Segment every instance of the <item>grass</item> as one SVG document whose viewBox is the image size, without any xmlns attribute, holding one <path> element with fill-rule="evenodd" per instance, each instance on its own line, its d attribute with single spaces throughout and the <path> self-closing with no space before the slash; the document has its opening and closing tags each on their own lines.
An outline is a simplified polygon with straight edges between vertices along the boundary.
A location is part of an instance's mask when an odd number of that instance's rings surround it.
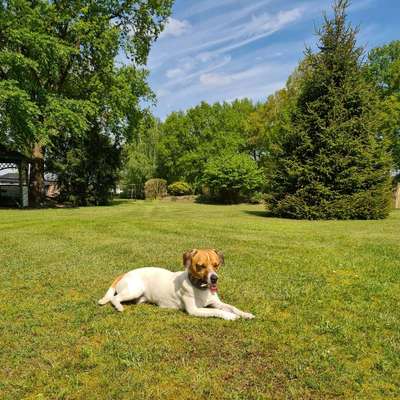
<svg viewBox="0 0 400 400">
<path fill-rule="evenodd" d="M 400 399 L 400 245 L 400 212 L 395 212 L 385 221 L 346 221 L 311 222 L 265 218 L 260 206 L 220 206 L 167 202 L 120 202 L 111 207 L 95 208 L 35 210 L 0 210 L 0 398 L 5 399 L 271 399 Z M 181 252 L 194 247 L 215 247 L 224 250 L 227 265 L 221 270 L 220 293 L 224 300 L 256 315 L 256 320 L 226 321 L 191 317 L 182 312 L 157 308 L 151 305 L 128 305 L 121 315 L 109 305 L 100 308 L 96 303 L 118 273 L 138 267 L 153 265 L 181 271 Z"/>
</svg>

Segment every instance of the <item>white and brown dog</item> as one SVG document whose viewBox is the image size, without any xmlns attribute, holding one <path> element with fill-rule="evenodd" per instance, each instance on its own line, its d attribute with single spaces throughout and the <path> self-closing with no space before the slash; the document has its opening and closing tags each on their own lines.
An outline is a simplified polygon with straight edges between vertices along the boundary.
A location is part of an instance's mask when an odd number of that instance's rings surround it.
<svg viewBox="0 0 400 400">
<path fill-rule="evenodd" d="M 234 320 L 239 318 L 252 319 L 254 315 L 242 311 L 233 306 L 223 303 L 219 298 L 217 294 L 218 269 L 224 262 L 223 254 L 215 250 L 200 250 L 194 249 L 183 254 L 184 272 L 172 272 L 162 268 L 150 267 L 136 269 L 117 277 L 99 303 L 101 305 L 111 302 L 118 311 L 124 311 L 121 302 L 135 300 L 137 304 L 145 302 L 155 304 L 161 307 L 185 310 L 191 315 L 201 317 L 218 317 L 227 320 Z"/>
</svg>

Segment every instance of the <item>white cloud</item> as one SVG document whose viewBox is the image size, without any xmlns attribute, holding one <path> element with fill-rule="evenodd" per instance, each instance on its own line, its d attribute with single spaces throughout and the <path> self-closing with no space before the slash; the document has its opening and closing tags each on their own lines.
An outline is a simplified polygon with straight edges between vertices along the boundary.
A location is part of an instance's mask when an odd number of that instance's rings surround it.
<svg viewBox="0 0 400 400">
<path fill-rule="evenodd" d="M 196 56 L 196 60 L 197 59 L 204 63 L 209 61 L 213 58 L 213 54 L 210 52 L 201 52 Z"/>
<path fill-rule="evenodd" d="M 297 22 L 304 19 L 312 20 L 322 10 L 321 0 L 303 0 L 295 5 L 283 4 L 279 6 L 277 1 L 269 0 L 212 0 L 192 1 L 179 0 L 182 8 L 174 15 L 175 19 L 171 19 L 163 35 L 163 39 L 156 42 L 150 55 L 151 82 L 160 91 L 158 108 L 160 115 L 164 115 L 172 109 L 180 109 L 192 106 L 203 100 L 211 102 L 243 97 L 250 97 L 256 100 L 263 98 L 282 86 L 298 62 L 304 48 L 304 38 L 296 36 L 298 28 L 292 29 Z M 288 34 L 272 37 L 276 32 L 291 28 Z"/>
<path fill-rule="evenodd" d="M 188 31 L 191 26 L 189 22 L 185 20 L 181 20 L 175 19 L 171 17 L 172 18 L 169 18 L 167 23 L 163 31 L 160 36 L 160 38 L 164 38 L 168 36 L 178 37 L 181 36 Z"/>
<path fill-rule="evenodd" d="M 156 90 L 156 96 L 159 98 L 161 98 L 166 96 L 170 94 L 171 93 L 167 90 L 163 88 L 161 88 Z"/>
<path fill-rule="evenodd" d="M 170 79 L 176 78 L 180 76 L 184 71 L 180 68 L 173 68 L 175 69 L 170 69 L 166 71 L 166 77 Z"/>
<path fill-rule="evenodd" d="M 232 43 L 220 48 L 215 51 L 215 53 L 220 54 L 242 47 L 255 41 L 269 36 L 285 27 L 289 24 L 299 19 L 303 13 L 303 9 L 299 8 L 296 8 L 291 10 L 280 12 L 275 16 L 272 16 L 268 14 L 264 14 L 264 16 L 258 17 L 253 17 L 252 23 L 242 25 L 231 39 L 238 38 L 238 40 L 234 41 L 232 39 Z"/>
<path fill-rule="evenodd" d="M 218 87 L 231 85 L 233 83 L 241 82 L 244 86 L 248 82 L 252 81 L 255 82 L 258 80 L 261 81 L 263 76 L 275 70 L 275 72 L 278 68 L 276 64 L 271 64 L 265 63 L 254 67 L 248 68 L 243 69 L 237 72 L 231 73 L 206 73 L 200 75 L 200 82 L 203 86 L 214 87 Z"/>
<path fill-rule="evenodd" d="M 212 11 L 219 7 L 221 7 L 228 6 L 232 4 L 237 3 L 237 0 L 203 0 L 201 1 L 197 0 L 197 2 L 193 5 L 184 10 L 183 14 L 187 17 L 192 17 L 203 13 Z"/>
<path fill-rule="evenodd" d="M 186 86 L 190 82 L 202 75 L 210 73 L 223 67 L 227 65 L 231 62 L 231 56 L 225 56 L 222 58 L 217 59 L 206 67 L 195 68 L 199 66 L 195 63 L 191 64 L 188 61 L 186 65 L 191 67 L 183 70 L 181 75 L 178 78 L 178 74 L 174 79 L 172 79 L 164 85 L 169 88 L 180 86 Z M 185 66 L 185 64 L 182 65 Z"/>
<path fill-rule="evenodd" d="M 303 13 L 303 9 L 301 7 L 285 11 L 280 11 L 277 15 L 273 15 L 266 13 L 262 14 L 258 16 L 253 16 L 252 20 L 248 26 L 248 32 L 257 34 L 269 31 L 275 31 L 279 30 L 284 27 L 288 24 L 297 20 L 301 17 Z"/>
<path fill-rule="evenodd" d="M 233 82 L 232 81 L 232 76 L 214 73 L 206 73 L 200 75 L 200 82 L 205 86 L 209 86 L 213 87 L 220 86 L 224 86 L 228 85 Z"/>
</svg>

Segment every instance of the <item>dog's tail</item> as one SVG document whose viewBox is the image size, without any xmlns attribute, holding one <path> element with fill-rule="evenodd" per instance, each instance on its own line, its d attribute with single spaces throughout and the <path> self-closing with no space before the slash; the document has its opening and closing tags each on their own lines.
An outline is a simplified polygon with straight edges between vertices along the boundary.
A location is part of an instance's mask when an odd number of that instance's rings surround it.
<svg viewBox="0 0 400 400">
<path fill-rule="evenodd" d="M 123 278 L 124 274 L 119 276 L 113 281 L 113 282 L 110 287 L 107 291 L 103 298 L 98 301 L 99 306 L 100 305 L 104 305 L 106 304 L 112 299 L 116 292 L 116 286 L 121 279 Z"/>
</svg>

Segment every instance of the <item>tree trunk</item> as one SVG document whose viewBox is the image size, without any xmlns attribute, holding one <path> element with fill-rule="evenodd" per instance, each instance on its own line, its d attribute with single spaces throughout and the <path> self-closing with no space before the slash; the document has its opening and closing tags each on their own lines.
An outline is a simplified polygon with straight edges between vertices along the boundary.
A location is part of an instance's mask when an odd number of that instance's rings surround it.
<svg viewBox="0 0 400 400">
<path fill-rule="evenodd" d="M 39 207 L 42 205 L 44 198 L 44 152 L 43 148 L 40 144 L 36 143 L 32 153 L 33 157 L 31 175 L 31 182 L 30 186 L 31 194 L 30 198 L 31 206 L 35 207 Z"/>
</svg>

